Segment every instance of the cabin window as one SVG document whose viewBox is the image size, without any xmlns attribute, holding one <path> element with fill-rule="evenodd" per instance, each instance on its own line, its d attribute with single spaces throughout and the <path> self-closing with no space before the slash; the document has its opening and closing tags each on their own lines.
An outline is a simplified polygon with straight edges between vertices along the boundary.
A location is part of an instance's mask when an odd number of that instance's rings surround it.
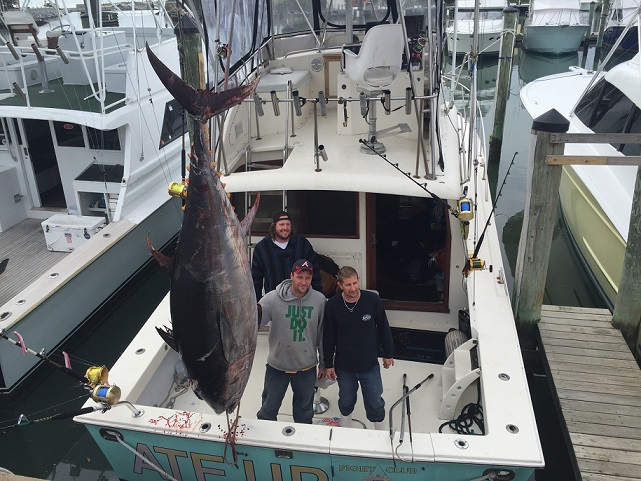
<svg viewBox="0 0 641 481">
<path fill-rule="evenodd" d="M 186 125 L 183 126 L 184 121 L 183 110 L 179 103 L 174 98 L 166 104 L 162 128 L 159 148 L 161 149 L 178 138 L 181 138 L 186 129 Z"/>
<path fill-rule="evenodd" d="M 328 191 L 287 191 L 287 210 L 292 218 L 295 231 L 307 237 L 358 238 L 358 193 L 352 192 Z M 274 213 L 282 210 L 283 200 L 283 191 L 261 192 L 261 199 L 258 213 L 252 225 L 252 235 L 267 235 Z M 232 196 L 232 203 L 242 220 L 246 211 L 244 193 L 237 193 Z M 253 203 L 256 196 L 252 194 L 249 201 Z"/>
<path fill-rule="evenodd" d="M 121 150 L 121 147 L 117 129 L 111 130 L 100 130 L 89 127 L 87 127 L 87 136 L 90 148 L 96 150 Z"/>
<path fill-rule="evenodd" d="M 639 109 L 630 98 L 613 85 L 601 79 L 594 88 L 589 91 L 581 100 L 576 109 L 576 115 L 588 128 L 597 133 L 641 133 L 641 122 Z M 640 144 L 610 144 L 625 155 L 641 155 L 641 148 Z"/>
<path fill-rule="evenodd" d="M 62 147 L 85 147 L 85 143 L 81 125 L 69 122 L 59 122 L 57 121 L 53 123 L 56 136 L 57 144 Z"/>
</svg>

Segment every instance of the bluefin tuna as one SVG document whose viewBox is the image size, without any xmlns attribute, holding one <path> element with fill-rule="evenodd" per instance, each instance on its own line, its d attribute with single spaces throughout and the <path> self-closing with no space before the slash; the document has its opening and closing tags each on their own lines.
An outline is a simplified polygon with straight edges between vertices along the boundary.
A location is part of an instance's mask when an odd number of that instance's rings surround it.
<svg viewBox="0 0 641 481">
<path fill-rule="evenodd" d="M 196 121 L 193 134 L 185 210 L 177 247 L 173 257 L 168 257 L 155 250 L 148 239 L 149 250 L 158 262 L 169 270 L 171 276 L 170 301 L 172 328 L 160 334 L 180 353 L 195 392 L 218 413 L 231 413 L 238 405 L 249 377 L 255 353 L 258 321 L 256 299 L 251 278 L 250 265 L 244 239 L 257 211 L 259 199 L 240 223 L 213 167 L 203 125 L 209 118 L 239 103 L 254 91 L 255 83 L 216 94 L 205 90 L 194 90 L 170 70 L 147 48 L 150 63 L 166 88 Z"/>
</svg>

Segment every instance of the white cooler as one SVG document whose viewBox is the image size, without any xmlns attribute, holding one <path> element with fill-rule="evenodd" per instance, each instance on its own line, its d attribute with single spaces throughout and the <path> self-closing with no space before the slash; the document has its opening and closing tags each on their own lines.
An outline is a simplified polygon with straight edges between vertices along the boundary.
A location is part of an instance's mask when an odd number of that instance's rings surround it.
<svg viewBox="0 0 641 481">
<path fill-rule="evenodd" d="M 101 228 L 105 226 L 106 222 L 105 217 L 81 216 L 57 214 L 42 222 L 47 247 L 50 251 L 67 252 L 71 252 L 92 238 Z"/>
</svg>

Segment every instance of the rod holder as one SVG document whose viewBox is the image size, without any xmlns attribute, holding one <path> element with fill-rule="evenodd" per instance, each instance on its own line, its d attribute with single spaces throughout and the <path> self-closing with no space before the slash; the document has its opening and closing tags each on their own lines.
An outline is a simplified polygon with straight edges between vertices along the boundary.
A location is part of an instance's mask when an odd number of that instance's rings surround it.
<svg viewBox="0 0 641 481">
<path fill-rule="evenodd" d="M 327 115 L 327 100 L 323 91 L 319 91 L 318 94 L 318 101 L 320 109 L 320 115 L 324 117 Z"/>
<path fill-rule="evenodd" d="M 68 58 L 60 46 L 58 46 L 57 48 L 56 46 L 56 51 L 61 58 L 64 64 L 69 64 L 69 60 Z"/>
<path fill-rule="evenodd" d="M 292 93 L 294 109 L 296 117 L 297 116 L 301 116 L 302 114 L 302 108 L 301 110 L 302 104 L 301 99 L 298 90 L 294 90 Z"/>
<path fill-rule="evenodd" d="M 412 111 L 412 91 L 411 87 L 407 87 L 406 89 L 405 96 L 405 113 L 406 115 L 410 115 Z"/>
<path fill-rule="evenodd" d="M 324 162 L 328 160 L 328 156 L 326 151 L 324 145 L 320 144 L 322 145 L 318 145 L 318 153 Z"/>
<path fill-rule="evenodd" d="M 386 116 L 391 114 L 391 93 L 388 89 L 383 92 L 383 104 Z"/>
<path fill-rule="evenodd" d="M 361 116 L 365 117 L 367 115 L 368 107 L 368 103 L 367 98 L 364 92 L 361 92 L 359 95 L 360 108 Z"/>
<path fill-rule="evenodd" d="M 270 93 L 274 113 L 275 117 L 280 115 L 279 100 L 278 98 L 275 90 L 272 90 Z"/>
<path fill-rule="evenodd" d="M 254 93 L 253 98 L 255 106 L 255 111 L 257 116 L 261 117 L 264 116 L 264 112 L 262 99 L 259 97 L 257 93 Z"/>
</svg>

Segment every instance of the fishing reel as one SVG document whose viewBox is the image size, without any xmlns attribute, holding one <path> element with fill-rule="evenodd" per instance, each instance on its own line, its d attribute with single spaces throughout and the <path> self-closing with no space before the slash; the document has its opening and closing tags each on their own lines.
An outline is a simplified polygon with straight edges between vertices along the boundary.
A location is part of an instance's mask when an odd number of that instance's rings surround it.
<svg viewBox="0 0 641 481">
<path fill-rule="evenodd" d="M 483 259 L 470 255 L 466 261 L 466 263 L 463 269 L 463 273 L 465 277 L 468 277 L 471 271 L 479 271 L 485 269 L 485 262 Z M 490 269 L 491 271 L 491 266 Z"/>
<path fill-rule="evenodd" d="M 112 386 L 101 384 L 96 386 L 93 390 L 91 394 L 91 399 L 98 403 L 110 406 L 116 405 L 120 401 L 121 395 L 121 389 L 117 386 Z"/>
<path fill-rule="evenodd" d="M 229 45 L 227 44 L 219 44 L 216 49 L 216 55 L 222 59 L 226 59 L 228 57 L 229 53 Z"/>
<path fill-rule="evenodd" d="M 92 388 L 98 385 L 105 384 L 108 382 L 108 377 L 109 373 L 108 369 L 104 366 L 93 366 L 86 370 L 85 377 L 88 383 Z"/>
<path fill-rule="evenodd" d="M 174 197 L 178 197 L 182 199 L 187 199 L 187 184 L 183 182 L 184 183 L 176 182 L 171 182 L 168 188 L 168 192 L 170 196 Z"/>
</svg>

